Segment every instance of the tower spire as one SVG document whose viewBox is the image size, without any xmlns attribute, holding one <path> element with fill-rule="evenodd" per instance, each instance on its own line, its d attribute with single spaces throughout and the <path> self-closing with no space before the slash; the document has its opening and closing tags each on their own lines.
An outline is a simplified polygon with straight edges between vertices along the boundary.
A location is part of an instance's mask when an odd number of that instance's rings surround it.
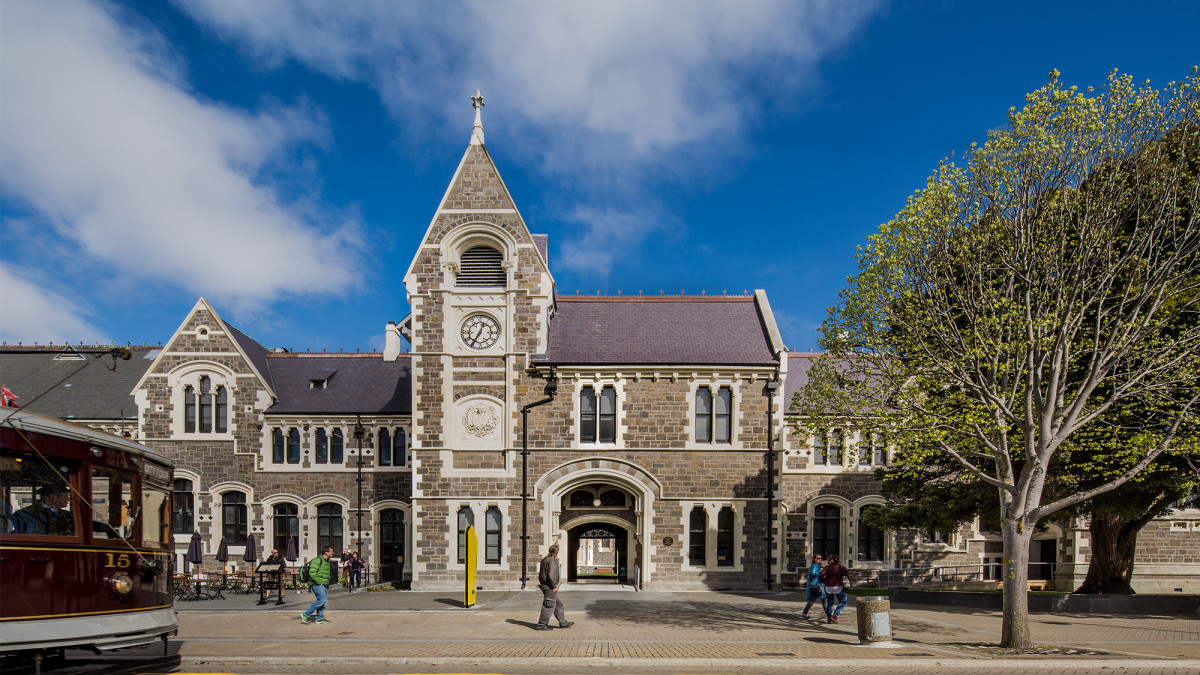
<svg viewBox="0 0 1200 675">
<path fill-rule="evenodd" d="M 475 94 L 471 99 L 475 110 L 475 116 L 470 143 L 470 145 L 484 145 L 484 134 L 481 119 L 481 111 L 484 106 L 483 98 L 479 89 L 476 89 Z"/>
</svg>

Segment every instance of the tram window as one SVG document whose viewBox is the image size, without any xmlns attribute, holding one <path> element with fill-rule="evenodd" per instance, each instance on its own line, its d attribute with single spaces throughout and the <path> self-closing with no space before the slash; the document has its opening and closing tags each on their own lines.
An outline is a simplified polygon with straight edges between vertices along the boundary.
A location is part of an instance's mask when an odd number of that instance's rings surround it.
<svg viewBox="0 0 1200 675">
<path fill-rule="evenodd" d="M 93 529 L 94 538 L 125 539 L 132 537 L 134 521 L 138 515 L 134 499 L 132 476 L 104 469 L 94 468 L 92 472 Z"/>
<path fill-rule="evenodd" d="M 53 536 L 76 536 L 74 501 L 71 497 L 73 480 L 78 469 L 67 466 L 51 466 L 44 459 L 28 454 L 3 449 L 0 453 L 0 486 L 3 490 L 4 504 L 0 532 L 7 534 L 23 534 Z"/>
<path fill-rule="evenodd" d="M 172 542 L 171 526 L 170 493 L 164 489 L 147 487 L 143 482 L 142 505 L 142 530 L 143 544 L 149 546 L 157 544 L 167 545 Z"/>
</svg>

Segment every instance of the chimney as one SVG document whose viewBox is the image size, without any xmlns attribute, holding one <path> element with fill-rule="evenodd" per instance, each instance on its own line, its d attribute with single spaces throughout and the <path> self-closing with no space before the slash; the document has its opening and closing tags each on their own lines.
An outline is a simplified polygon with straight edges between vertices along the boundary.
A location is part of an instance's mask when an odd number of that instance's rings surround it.
<svg viewBox="0 0 1200 675">
<path fill-rule="evenodd" d="M 401 336 L 399 328 L 394 321 L 388 321 L 385 331 L 385 343 L 383 355 L 384 362 L 393 362 L 397 360 L 401 350 Z"/>
</svg>

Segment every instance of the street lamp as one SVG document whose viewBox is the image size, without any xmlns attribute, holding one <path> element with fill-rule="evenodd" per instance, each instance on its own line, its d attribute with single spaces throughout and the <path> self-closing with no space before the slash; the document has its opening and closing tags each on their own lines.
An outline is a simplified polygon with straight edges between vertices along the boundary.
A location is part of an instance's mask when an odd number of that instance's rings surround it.
<svg viewBox="0 0 1200 675">
<path fill-rule="evenodd" d="M 363 464 L 363 439 L 365 434 L 365 430 L 361 423 L 361 417 L 356 415 L 356 424 L 353 431 L 357 444 L 357 532 L 358 536 L 357 547 L 358 556 L 361 561 L 362 557 L 362 540 L 361 536 L 362 528 L 362 519 L 363 513 L 362 508 L 363 486 L 362 468 Z"/>
<path fill-rule="evenodd" d="M 773 538 L 775 523 L 774 503 L 775 483 L 775 471 L 774 467 L 775 451 L 774 447 L 775 425 L 773 417 L 774 407 L 774 396 L 782 384 L 776 371 L 775 376 L 766 382 L 766 388 L 768 408 L 767 465 L 767 484 L 766 503 L 767 511 L 766 544 L 766 590 L 771 591 L 773 582 L 772 567 L 774 551 L 774 542 Z"/>
<path fill-rule="evenodd" d="M 558 379 L 551 366 L 551 371 L 546 381 L 544 392 L 547 398 L 526 405 L 521 408 L 522 420 L 522 448 L 521 452 L 522 462 L 522 523 L 521 530 L 522 552 L 521 575 L 520 581 L 522 590 L 526 588 L 528 567 L 527 563 L 528 535 L 528 501 L 529 497 L 528 480 L 528 458 L 529 454 L 528 443 L 528 413 L 532 408 L 549 403 L 554 400 L 558 385 Z"/>
</svg>

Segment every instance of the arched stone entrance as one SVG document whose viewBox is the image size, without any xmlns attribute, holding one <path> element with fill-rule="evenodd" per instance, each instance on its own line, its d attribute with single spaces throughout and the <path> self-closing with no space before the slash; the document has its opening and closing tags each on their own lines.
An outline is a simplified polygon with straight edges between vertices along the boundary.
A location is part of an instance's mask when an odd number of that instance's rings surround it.
<svg viewBox="0 0 1200 675">
<path fill-rule="evenodd" d="M 569 582 L 586 581 L 600 583 L 607 581 L 614 583 L 626 583 L 628 579 L 628 553 L 629 531 L 623 528 L 609 523 L 580 523 L 567 531 L 567 569 Z"/>
<path fill-rule="evenodd" d="M 648 540 L 650 525 L 653 521 L 655 501 L 661 496 L 661 484 L 641 468 L 625 461 L 602 458 L 589 458 L 564 464 L 543 476 L 538 482 L 536 488 L 543 502 L 549 524 L 545 545 L 556 543 L 563 549 L 568 581 L 577 581 L 580 541 L 588 541 L 587 533 L 592 532 L 598 538 L 611 538 L 614 547 L 613 556 L 616 576 L 611 580 L 625 579 L 632 583 L 644 583 L 650 580 L 654 567 L 648 562 L 653 559 L 654 545 Z"/>
</svg>

